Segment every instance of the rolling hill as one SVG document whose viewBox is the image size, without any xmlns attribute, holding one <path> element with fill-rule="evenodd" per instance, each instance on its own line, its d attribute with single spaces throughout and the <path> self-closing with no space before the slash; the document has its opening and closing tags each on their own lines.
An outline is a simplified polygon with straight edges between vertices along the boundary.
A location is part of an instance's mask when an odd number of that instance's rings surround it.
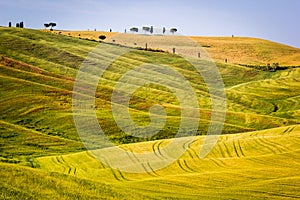
<svg viewBox="0 0 300 200">
<path fill-rule="evenodd" d="M 98 198 L 112 199 L 145 198 L 154 198 L 195 199 L 211 197 L 213 199 L 246 198 L 254 194 L 253 198 L 296 198 L 300 196 L 295 190 L 299 184 L 297 144 L 299 137 L 300 107 L 299 102 L 299 49 L 263 40 L 248 38 L 196 38 L 217 62 L 216 66 L 223 80 L 227 99 L 226 116 L 222 134 L 215 148 L 205 159 L 199 159 L 197 155 L 203 139 L 209 127 L 212 112 L 210 95 L 204 80 L 190 64 L 179 55 L 157 50 L 165 48 L 157 46 L 150 51 L 137 48 L 141 36 L 126 34 L 125 39 L 135 39 L 132 44 L 125 44 L 119 41 L 112 42 L 113 34 L 106 41 L 98 51 L 101 58 L 117 55 L 120 50 L 131 49 L 128 53 L 112 62 L 105 71 L 97 86 L 94 109 L 101 125 L 109 140 L 125 149 L 138 152 L 143 149 L 150 151 L 157 148 L 162 148 L 179 129 L 180 119 L 180 103 L 171 90 L 160 85 L 150 84 L 136 90 L 130 99 L 130 113 L 134 122 L 142 126 L 150 124 L 149 110 L 152 105 L 159 104 L 164 107 L 167 115 L 165 126 L 155 135 L 147 137 L 136 137 L 128 135 L 115 123 L 111 106 L 112 94 L 122 76 L 137 66 L 160 64 L 180 73 L 188 81 L 195 91 L 199 106 L 200 121 L 195 141 L 186 152 L 177 162 L 161 170 L 151 171 L 150 164 L 142 174 L 126 174 L 97 162 L 86 150 L 77 133 L 73 118 L 72 105 L 73 89 L 78 70 L 99 44 L 88 33 L 80 32 L 80 39 L 66 32 L 58 34 L 37 30 L 9 28 L 0 28 L 0 53 L 1 99 L 0 103 L 1 117 L 0 151 L 1 181 L 0 198 L 63 198 L 68 199 L 81 198 L 85 199 Z M 267 71 L 255 66 L 267 62 L 278 62 L 286 66 L 274 72 Z M 170 74 L 166 77 L 174 82 L 173 89 L 180 89 L 180 82 Z M 167 46 L 169 40 L 177 38 L 169 36 L 164 38 Z M 236 49 L 240 50 L 238 54 L 232 54 Z M 228 58 L 228 63 L 222 62 L 224 58 Z"/>
<path fill-rule="evenodd" d="M 227 58 L 227 62 L 231 64 L 254 65 L 262 65 L 264 66 L 268 63 L 272 64 L 277 62 L 283 66 L 300 66 L 300 50 L 297 48 L 262 39 L 257 38 L 241 37 L 214 37 L 192 36 L 185 36 L 188 38 L 200 43 L 202 46 L 209 54 L 212 59 L 217 62 L 224 62 Z M 120 33 L 112 32 L 90 31 L 55 31 L 52 33 L 58 34 L 58 33 L 72 37 L 90 39 L 99 41 L 99 35 L 106 35 L 108 41 L 110 37 L 114 36 Z M 130 40 L 135 42 L 131 44 L 133 47 L 136 42 L 141 35 L 133 34 L 126 34 L 126 37 Z M 170 38 L 171 41 L 173 37 L 164 36 L 164 38 Z M 121 41 L 115 41 L 121 43 L 125 43 Z M 121 36 L 125 38 L 125 34 L 121 34 L 124 36 Z M 144 47 L 144 44 L 141 45 Z"/>
</svg>

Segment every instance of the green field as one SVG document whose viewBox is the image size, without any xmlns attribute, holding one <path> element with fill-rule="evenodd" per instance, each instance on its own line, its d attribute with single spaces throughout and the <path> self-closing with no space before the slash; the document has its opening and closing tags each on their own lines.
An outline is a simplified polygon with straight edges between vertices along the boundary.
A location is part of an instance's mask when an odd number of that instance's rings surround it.
<svg viewBox="0 0 300 200">
<path fill-rule="evenodd" d="M 269 57 L 254 56 L 252 51 L 241 50 L 242 60 L 226 63 L 222 62 L 223 57 L 228 57 L 225 53 L 221 55 L 225 48 L 226 38 L 220 38 L 218 47 L 218 38 L 208 39 L 201 45 L 214 47 L 217 67 L 224 82 L 227 100 L 226 116 L 222 134 L 213 150 L 205 159 L 199 159 L 198 154 L 210 123 L 212 109 L 209 91 L 204 81 L 190 64 L 179 56 L 165 52 L 157 52 L 133 49 L 127 54 L 113 62 L 105 72 L 97 87 L 94 107 L 100 124 L 110 141 L 131 152 L 152 151 L 156 152 L 163 162 L 163 148 L 178 131 L 180 122 L 180 106 L 177 98 L 168 88 L 155 84 L 142 87 L 133 94 L 130 100 L 130 114 L 136 124 L 147 125 L 150 121 L 148 110 L 153 104 L 159 104 L 164 107 L 167 114 L 165 126 L 154 136 L 142 138 L 128 135 L 122 131 L 114 121 L 111 108 L 112 93 L 122 75 L 139 65 L 152 64 L 165 65 L 180 73 L 193 87 L 199 103 L 200 122 L 195 140 L 192 144 L 183 146 L 187 151 L 180 159 L 163 169 L 154 171 L 149 163 L 142 163 L 146 173 L 132 174 L 113 169 L 97 161 L 86 150 L 79 137 L 73 120 L 72 97 L 74 82 L 79 68 L 89 54 L 100 43 L 93 41 L 35 30 L 10 28 L 0 28 L 0 55 L 1 99 L 0 103 L 1 117 L 0 149 L 1 199 L 97 199 L 101 198 L 106 199 L 210 199 L 291 199 L 300 197 L 298 190 L 299 184 L 299 150 L 300 96 L 299 92 L 300 82 L 300 68 L 297 60 L 300 50 L 280 44 L 257 39 L 237 38 L 240 44 L 249 44 L 257 51 L 255 55 L 267 54 Z M 127 47 L 102 43 L 101 58 L 112 56 L 111 52 L 117 52 Z M 254 65 L 273 61 L 286 66 L 272 73 Z M 282 53 L 282 62 L 278 61 L 277 51 Z M 174 88 L 180 88 L 180 82 L 174 81 Z M 131 167 L 140 167 L 141 163 L 133 163 Z M 232 45 L 232 38 L 227 38 L 227 43 Z"/>
</svg>

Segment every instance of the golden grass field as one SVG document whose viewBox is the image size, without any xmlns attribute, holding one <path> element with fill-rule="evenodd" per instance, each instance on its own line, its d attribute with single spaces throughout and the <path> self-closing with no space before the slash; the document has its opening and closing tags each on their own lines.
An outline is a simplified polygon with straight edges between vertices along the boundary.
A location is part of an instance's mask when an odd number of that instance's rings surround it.
<svg viewBox="0 0 300 200">
<path fill-rule="evenodd" d="M 211 120 L 212 111 L 210 94 L 204 80 L 190 64 L 177 54 L 172 54 L 172 44 L 178 45 L 176 52 L 193 57 L 197 57 L 187 43 L 187 38 L 175 36 L 149 36 L 88 31 L 55 31 L 9 28 L 0 27 L 0 112 L 0 199 L 291 199 L 300 199 L 299 145 L 300 137 L 300 86 L 299 49 L 260 39 L 236 37 L 191 37 L 192 39 L 198 41 L 214 60 L 219 73 L 223 80 L 226 94 L 226 116 L 222 133 L 212 151 L 204 159 L 198 156 L 210 123 L 219 123 Z M 183 75 L 193 88 L 199 103 L 200 122 L 196 135 L 190 143 L 191 137 L 174 138 L 181 119 L 179 101 L 170 89 L 181 88 L 180 80 L 175 79 L 171 74 L 162 74 L 168 79 L 172 80 L 174 84 L 169 88 L 156 84 L 141 87 L 135 91 L 130 100 L 130 114 L 134 122 L 142 126 L 150 123 L 149 110 L 153 104 L 162 105 L 166 111 L 166 124 L 157 135 L 143 139 L 127 135 L 117 126 L 112 115 L 112 93 L 122 76 L 136 67 L 148 64 L 167 66 Z M 79 70 L 88 55 L 94 55 L 96 51 L 104 62 L 122 52 L 124 48 L 132 51 L 116 59 L 109 66 L 98 83 L 95 94 L 96 99 L 92 107 L 103 130 L 107 133 L 108 139 L 126 151 L 130 161 L 122 161 L 123 156 L 108 148 L 87 150 L 78 134 L 75 124 L 72 103 L 74 83 Z M 155 171 L 155 167 L 165 162 L 167 158 L 166 152 L 169 142 L 181 141 L 175 150 L 186 150 L 182 156 L 164 168 Z M 139 169 L 143 173 L 131 173 L 112 167 L 112 161 L 99 162 L 92 154 L 105 156 L 120 161 L 125 168 L 134 170 Z M 273 72 L 255 66 L 278 62 L 282 66 L 289 66 Z M 137 154 L 151 152 L 155 157 L 150 161 L 140 160 Z M 105 34 L 108 38 L 99 46 L 98 36 Z M 151 51 L 131 47 L 144 47 L 146 40 Z M 145 70 L 134 74 L 140 78 L 149 71 Z M 135 81 L 126 83 L 135 87 Z M 91 84 L 92 80 L 87 79 L 86 83 Z M 161 49 L 169 52 L 154 51 Z M 224 59 L 228 59 L 228 63 L 224 63 Z M 92 67 L 98 66 L 91 62 Z"/>
<path fill-rule="evenodd" d="M 300 66 L 300 50 L 294 47 L 288 46 L 270 41 L 257 38 L 241 37 L 236 36 L 234 37 L 215 37 L 187 36 L 202 46 L 212 59 L 218 62 L 225 62 L 226 58 L 228 63 L 234 64 L 257 65 L 265 65 L 268 63 L 272 64 L 277 62 L 281 65 L 286 66 Z M 115 32 L 85 31 L 54 31 L 56 34 L 60 32 L 64 35 L 69 35 L 73 37 L 78 37 L 99 40 L 98 36 L 103 35 L 107 36 L 107 41 L 112 36 L 120 34 Z M 115 42 L 124 45 L 145 47 L 145 43 L 142 35 L 132 34 L 121 34 L 124 41 L 117 41 Z M 151 46 L 151 36 L 147 36 L 149 41 L 149 48 L 156 48 L 165 50 L 172 52 L 172 48 L 167 45 L 174 42 L 174 36 L 155 36 L 154 38 L 163 37 L 159 41 Z M 125 41 L 132 41 L 132 43 L 127 42 Z"/>
</svg>

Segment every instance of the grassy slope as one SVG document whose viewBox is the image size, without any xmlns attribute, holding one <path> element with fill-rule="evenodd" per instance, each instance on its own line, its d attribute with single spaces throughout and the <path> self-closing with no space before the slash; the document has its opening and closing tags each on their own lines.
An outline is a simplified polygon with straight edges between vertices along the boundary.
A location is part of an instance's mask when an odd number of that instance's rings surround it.
<svg viewBox="0 0 300 200">
<path fill-rule="evenodd" d="M 0 63 L 1 89 L 1 100 L 0 104 L 1 114 L 0 157 L 2 161 L 10 163 L 19 163 L 35 167 L 39 167 L 34 158 L 49 155 L 58 155 L 71 152 L 83 151 L 83 147 L 78 138 L 73 121 L 71 107 L 71 95 L 73 82 L 80 64 L 98 43 L 84 40 L 31 30 L 10 29 L 0 28 L 0 35 Z M 289 69 L 272 73 L 230 64 L 218 64 L 226 86 L 228 101 L 227 115 L 224 133 L 232 133 L 258 130 L 299 123 L 299 94 L 297 90 L 299 86 L 299 68 Z M 197 79 L 191 68 L 181 69 L 186 64 L 178 58 L 164 53 L 156 53 L 141 51 L 136 51 L 126 56 L 126 62 L 121 60 L 117 65 L 112 65 L 99 86 L 98 99 L 96 107 L 107 108 L 96 110 L 99 117 L 103 116 L 102 123 L 107 127 L 106 131 L 112 140 L 118 143 L 125 143 L 137 141 L 133 138 L 123 135 L 113 122 L 110 112 L 110 106 L 106 101 L 109 97 L 116 80 L 132 66 L 145 63 L 170 63 L 172 67 L 185 75 L 199 94 L 201 105 L 201 116 L 202 122 L 199 130 L 199 134 L 205 133 L 209 116 L 209 102 L 207 93 L 202 81 Z M 155 102 L 164 103 L 169 114 L 178 115 L 174 97 L 160 88 L 153 88 L 149 91 L 139 90 L 132 100 L 131 108 L 137 113 L 132 116 L 140 123 L 148 120 L 147 108 Z M 4 169 L 11 168 L 17 175 L 23 171 L 24 179 L 33 172 L 37 172 L 37 179 L 41 176 L 52 176 L 54 182 L 61 180 L 61 175 L 22 167 L 14 165 L 1 164 Z M 168 120 L 169 128 L 162 131 L 158 138 L 170 137 L 172 132 L 176 131 L 176 124 L 180 118 L 172 117 Z M 5 186 L 3 195 L 7 194 L 26 195 L 22 189 L 9 189 Z M 91 195 L 100 195 L 102 188 L 93 190 L 94 187 L 99 188 L 98 184 L 90 183 L 90 189 L 94 191 Z M 67 178 L 60 181 L 72 182 L 74 184 L 87 184 L 83 181 L 63 176 Z M 153 91 L 160 93 L 159 97 L 145 100 L 145 96 Z M 37 185 L 42 187 L 43 183 L 34 179 Z M 73 194 L 61 194 L 67 196 L 76 195 L 74 191 Z M 3 170 L 1 174 L 9 175 Z M 137 192 L 133 195 L 143 195 Z M 169 102 L 173 102 L 171 107 Z M 52 188 L 52 192 L 56 190 Z"/>
<path fill-rule="evenodd" d="M 269 41 L 256 38 L 236 37 L 191 37 L 202 45 L 207 47 L 206 49 L 210 55 L 214 60 L 224 62 L 225 59 L 227 59 L 229 63 L 244 64 L 261 65 L 265 65 L 268 63 L 273 64 L 271 63 L 277 62 L 281 65 L 286 66 L 300 66 L 300 49 Z"/>
<path fill-rule="evenodd" d="M 228 63 L 235 64 L 258 65 L 264 65 L 264 66 L 268 63 L 272 64 L 277 62 L 283 66 L 300 66 L 300 49 L 282 44 L 277 43 L 270 41 L 257 38 L 237 37 L 207 37 L 193 36 L 189 37 L 201 44 L 213 59 L 217 62 L 224 62 L 227 58 Z M 106 35 L 108 38 L 118 33 L 103 32 L 99 31 L 53 31 L 57 34 L 60 32 L 64 35 L 69 35 L 73 37 L 78 37 L 90 39 L 99 40 L 99 35 Z M 130 37 L 131 34 L 126 34 Z"/>
<path fill-rule="evenodd" d="M 15 165 L 1 164 L 2 195 L 6 197 L 13 197 L 17 195 L 24 197 L 35 196 L 41 198 L 76 198 L 89 199 L 97 196 L 106 199 L 126 199 L 130 198 L 141 199 L 159 199 L 166 198 L 183 199 L 250 199 L 292 199 L 300 197 L 298 188 L 300 179 L 299 169 L 299 152 L 300 126 L 291 126 L 287 127 L 225 136 L 220 137 L 218 144 L 214 150 L 204 160 L 197 157 L 204 136 L 198 136 L 183 156 L 176 162 L 161 170 L 153 172 L 149 169 L 143 174 L 131 174 L 108 168 L 96 160 L 86 152 L 57 156 L 39 158 L 38 162 L 41 169 L 33 169 L 21 167 Z M 159 152 L 163 152 L 163 147 L 167 140 L 151 142 L 130 144 L 123 147 L 138 152 L 148 150 L 152 151 L 159 148 Z M 32 187 L 27 188 L 25 193 L 23 186 L 32 183 Z M 19 177 L 16 179 L 12 178 L 11 173 Z M 159 159 L 164 159 L 159 154 Z"/>
</svg>

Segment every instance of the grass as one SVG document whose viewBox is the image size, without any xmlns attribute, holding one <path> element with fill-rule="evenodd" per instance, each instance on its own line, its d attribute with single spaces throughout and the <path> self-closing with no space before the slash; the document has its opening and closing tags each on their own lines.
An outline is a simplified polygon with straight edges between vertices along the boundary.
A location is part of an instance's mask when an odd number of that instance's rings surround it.
<svg viewBox="0 0 300 200">
<path fill-rule="evenodd" d="M 201 44 L 207 51 L 214 60 L 220 62 L 224 62 L 226 58 L 229 63 L 238 64 L 258 65 L 262 65 L 266 66 L 267 63 L 271 63 L 270 64 L 278 62 L 281 66 L 299 66 L 300 50 L 296 48 L 266 40 L 256 38 L 238 37 L 200 37 L 194 36 L 193 39 Z"/>
<path fill-rule="evenodd" d="M 135 123 L 146 126 L 149 122 L 149 108 L 156 103 L 162 105 L 167 112 L 166 124 L 160 132 L 152 137 L 140 138 L 125 134 L 115 123 L 111 110 L 111 95 L 120 78 L 127 72 L 139 65 L 148 64 L 159 64 L 167 66 L 181 74 L 187 79 L 196 93 L 199 104 L 201 117 L 196 141 L 181 159 L 167 168 L 160 171 L 151 172 L 151 166 L 146 167 L 147 174 L 126 174 L 106 167 L 85 152 L 74 124 L 72 108 L 72 97 L 74 81 L 81 64 L 89 54 L 99 43 L 87 40 L 79 39 L 72 35 L 56 34 L 38 30 L 7 28 L 0 28 L 0 71 L 1 93 L 0 108 L 1 112 L 0 147 L 1 198 L 35 198 L 48 198 L 65 199 L 84 198 L 89 199 L 102 197 L 107 199 L 144 198 L 208 198 L 217 199 L 221 197 L 227 199 L 234 195 L 238 198 L 246 198 L 251 194 L 258 198 L 291 198 L 300 194 L 293 192 L 299 180 L 291 171 L 297 169 L 297 143 L 299 136 L 299 127 L 295 125 L 300 123 L 299 86 L 299 68 L 288 68 L 274 72 L 269 72 L 253 67 L 241 66 L 237 64 L 250 64 L 265 63 L 264 58 L 251 53 L 248 46 L 241 50 L 243 62 L 233 62 L 223 63 L 221 58 L 216 64 L 223 79 L 227 98 L 226 117 L 221 139 L 207 159 L 199 160 L 196 155 L 203 139 L 202 135 L 206 134 L 211 119 L 211 102 L 207 86 L 192 65 L 179 56 L 165 52 L 156 52 L 132 49 L 133 51 L 114 61 L 105 72 L 97 87 L 95 106 L 96 113 L 101 126 L 111 141 L 133 151 L 161 149 L 178 130 L 180 119 L 179 101 L 169 88 L 156 84 L 149 84 L 136 90 L 130 100 L 130 113 Z M 207 49 L 213 49 L 214 44 L 220 44 L 220 49 L 233 45 L 233 39 L 251 46 L 261 43 L 260 49 L 276 49 L 267 55 L 273 56 L 279 52 L 283 52 L 282 60 L 277 62 L 289 65 L 298 65 L 296 61 L 284 56 L 290 50 L 290 58 L 297 54 L 298 50 L 271 42 L 245 38 L 202 38 Z M 123 50 L 125 47 L 103 43 L 101 51 L 104 58 Z M 170 74 L 167 78 L 174 81 L 173 89 L 181 88 L 181 83 Z M 167 37 L 163 46 L 167 46 L 169 41 L 177 37 Z M 200 188 L 207 188 L 199 194 L 194 193 Z M 279 160 L 283 162 L 279 167 L 274 164 Z M 89 37 L 82 32 L 80 38 Z M 136 36 L 126 34 L 129 39 Z M 178 44 L 183 44 L 179 37 Z"/>
<path fill-rule="evenodd" d="M 185 43 L 189 38 L 201 44 L 203 48 L 207 51 L 212 59 L 217 62 L 225 62 L 225 58 L 229 64 L 238 64 L 260 66 L 258 65 L 266 66 L 268 62 L 270 64 L 278 62 L 282 66 L 300 66 L 300 50 L 297 48 L 274 42 L 257 38 L 241 37 L 207 37 L 194 36 L 186 38 Z M 119 43 L 124 45 L 136 47 L 145 47 L 144 39 L 141 39 L 141 35 L 133 34 L 123 34 L 106 32 L 84 31 L 54 31 L 55 35 L 60 32 L 64 35 L 69 35 L 73 37 L 79 37 L 85 39 L 93 39 L 98 41 L 100 35 L 107 35 L 107 41 L 115 40 L 115 43 Z M 162 37 L 164 41 L 161 41 L 157 44 L 152 36 L 147 36 L 148 44 L 148 48 L 154 48 L 163 49 L 172 52 L 172 48 L 167 45 L 174 43 L 174 36 L 154 36 L 155 38 Z M 181 39 L 176 39 L 178 43 Z"/>
<path fill-rule="evenodd" d="M 55 156 L 43 157 L 36 160 L 40 167 L 36 169 L 26 168 L 9 164 L 1 164 L 2 173 L 1 174 L 2 190 L 7 198 L 16 196 L 25 197 L 35 196 L 39 198 L 58 198 L 62 199 L 77 198 L 87 199 L 91 198 L 116 199 L 138 198 L 149 199 L 165 199 L 169 198 L 180 199 L 226 199 L 230 198 L 245 199 L 253 198 L 258 199 L 288 199 L 299 198 L 299 193 L 297 189 L 299 181 L 298 163 L 300 130 L 299 125 L 233 135 L 221 136 L 215 149 L 204 159 L 199 159 L 197 155 L 203 140 L 203 136 L 198 136 L 190 146 L 186 153 L 177 161 L 165 168 L 154 172 L 148 171 L 143 174 L 137 174 L 125 173 L 108 167 L 94 159 L 88 152 Z M 130 149 L 138 153 L 140 152 L 157 150 L 159 143 L 163 143 L 160 148 L 163 153 L 165 140 L 151 142 L 131 144 L 122 147 L 128 150 Z M 24 191 L 22 187 L 28 184 L 35 184 Z M 142 163 L 125 163 L 136 167 Z M 12 172 L 18 179 L 12 179 Z M 158 161 L 163 157 L 157 157 Z"/>
</svg>

